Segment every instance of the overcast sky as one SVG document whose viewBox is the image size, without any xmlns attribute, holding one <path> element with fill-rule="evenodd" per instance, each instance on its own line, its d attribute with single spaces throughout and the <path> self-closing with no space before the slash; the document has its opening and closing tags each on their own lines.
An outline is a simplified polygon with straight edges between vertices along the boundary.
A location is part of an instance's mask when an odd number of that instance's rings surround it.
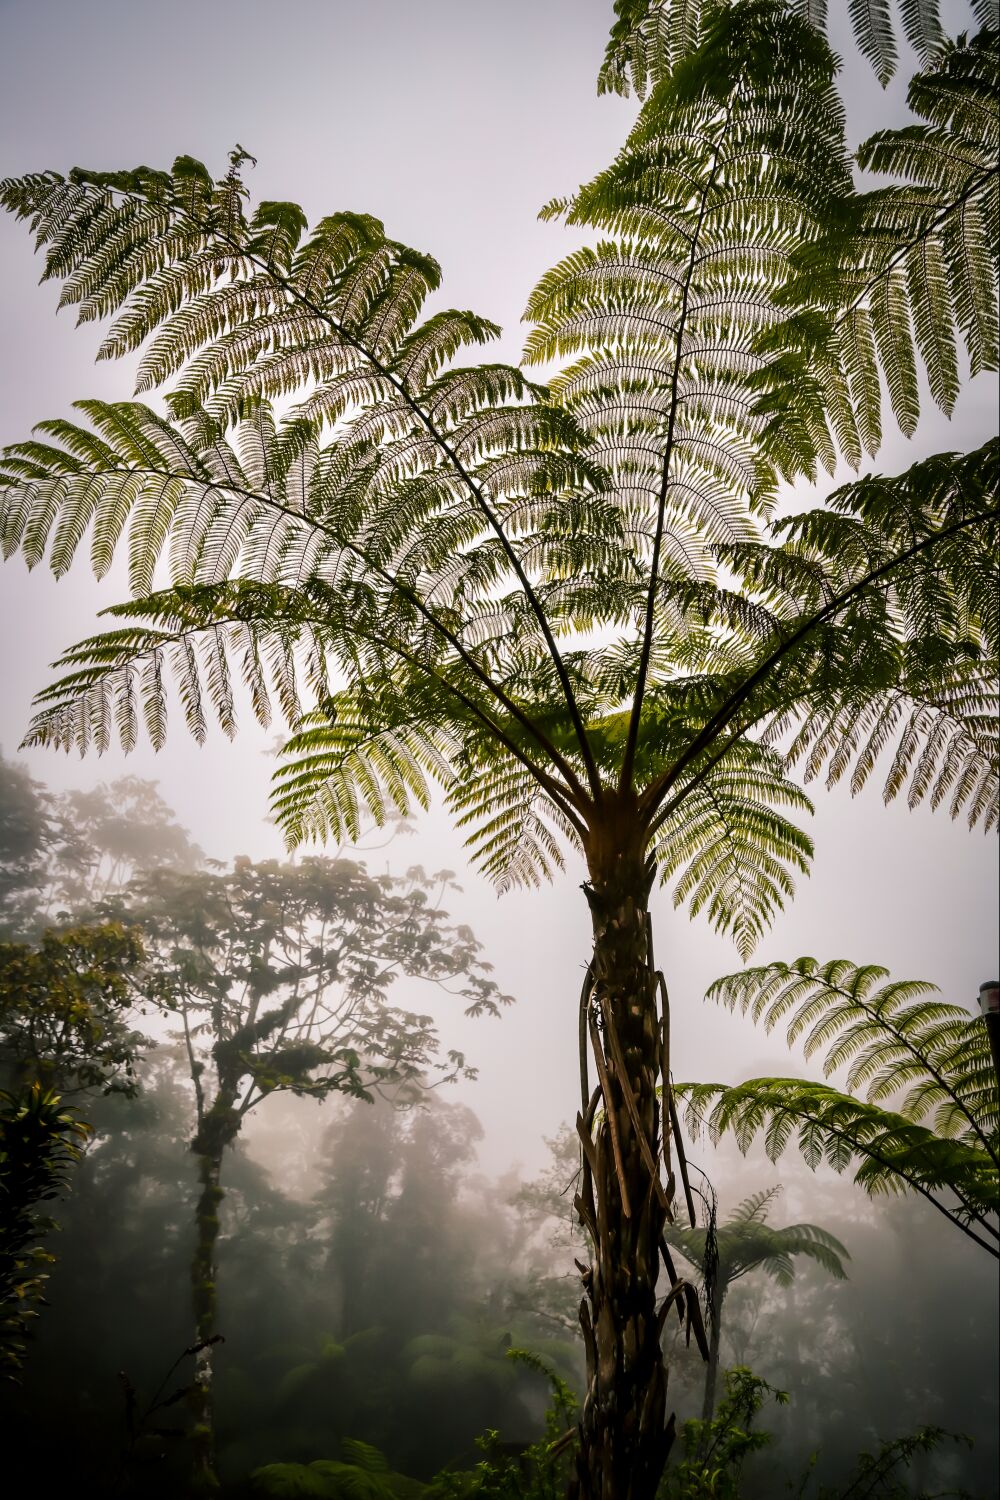
<svg viewBox="0 0 1000 1500">
<path fill-rule="evenodd" d="M 446 301 L 484 313 L 507 329 L 500 359 L 520 356 L 520 312 L 534 280 L 575 242 L 563 227 L 536 222 L 539 205 L 600 169 L 616 150 L 635 112 L 631 101 L 596 97 L 595 78 L 611 16 L 604 0 L 288 0 L 278 7 L 253 0 L 0 0 L 0 176 L 44 168 L 166 166 L 177 153 L 191 153 L 219 171 L 237 140 L 259 159 L 249 181 L 255 197 L 299 200 L 311 219 L 343 207 L 377 214 L 393 236 L 432 252 L 443 264 Z M 874 783 L 861 799 L 817 789 L 815 873 L 760 948 L 757 961 L 806 953 L 884 963 L 899 976 L 930 977 L 954 1000 L 972 1006 L 980 982 L 996 973 L 996 842 L 928 811 L 884 806 Z M 370 856 L 371 863 L 455 868 L 465 889 L 451 905 L 482 937 L 501 983 L 520 1003 L 501 1021 L 454 1026 L 447 1037 L 481 1065 L 481 1083 L 466 1096 L 487 1127 L 483 1158 L 489 1167 L 539 1160 L 541 1133 L 552 1133 L 576 1108 L 575 1006 L 588 950 L 588 920 L 575 866 L 549 890 L 498 899 L 464 861 L 460 841 L 437 811 L 412 836 Z M 218 734 L 199 750 L 176 722 L 167 750 L 78 762 L 35 751 L 21 759 L 50 786 L 87 785 L 128 772 L 152 777 L 205 849 L 217 856 L 279 854 L 280 840 L 266 821 L 269 736 L 249 725 L 232 746 Z M 120 400 L 132 394 L 126 367 L 92 365 L 100 333 L 54 316 L 57 289 L 41 287 L 24 226 L 0 222 L 0 442 L 16 441 L 84 395 Z M 734 1080 L 761 1069 L 796 1072 L 781 1043 L 703 1003 L 706 983 L 739 965 L 733 948 L 671 908 L 667 891 L 654 896 L 657 948 L 674 1003 L 674 1066 L 680 1078 Z M 14 560 L 0 574 L 4 685 L 0 709 L 0 745 L 12 753 L 30 718 L 30 702 L 58 652 L 93 630 L 96 610 L 115 601 L 114 586 L 93 584 L 82 561 L 60 584 Z M 927 453 L 981 442 L 996 426 L 996 382 L 982 377 L 964 393 L 952 422 L 929 415 L 912 441 L 888 440 L 879 463 L 894 473 Z M 852 141 L 903 116 L 903 82 L 884 94 L 838 35 L 847 58 Z M 950 30 L 967 24 L 965 6 L 944 1 Z"/>
</svg>

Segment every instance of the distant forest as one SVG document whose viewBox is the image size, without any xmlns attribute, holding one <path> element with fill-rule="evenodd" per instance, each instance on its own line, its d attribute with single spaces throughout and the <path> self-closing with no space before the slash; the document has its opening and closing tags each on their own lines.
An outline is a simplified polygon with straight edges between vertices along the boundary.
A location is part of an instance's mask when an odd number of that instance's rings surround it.
<svg viewBox="0 0 1000 1500">
<path fill-rule="evenodd" d="M 333 1089 L 314 1099 L 279 1086 L 226 1153 L 219 1210 L 215 1413 L 219 1470 L 228 1494 L 382 1494 L 380 1490 L 280 1488 L 317 1461 L 385 1457 L 392 1475 L 453 1485 L 433 1494 L 550 1494 L 523 1464 L 542 1436 L 552 1373 L 578 1396 L 584 1371 L 576 1333 L 579 1243 L 571 1214 L 579 1151 L 568 1127 L 549 1143 L 549 1167 L 535 1179 L 484 1177 L 475 1158 L 481 1131 L 473 1110 L 448 1098 L 449 1061 L 441 1071 L 365 1089 L 366 1097 Z M 233 878 L 232 868 L 204 858 L 150 784 L 133 780 L 53 797 L 6 760 L 0 767 L 0 864 L 4 917 L 2 1031 L 5 1081 L 26 1068 L 26 1044 L 11 960 L 49 934 L 109 929 L 140 907 L 147 917 L 140 971 L 167 1009 L 159 1011 L 139 985 L 88 999 L 98 1020 L 87 1057 L 65 1050 L 58 1064 L 67 1105 L 90 1129 L 56 1199 L 41 1205 L 58 1223 L 38 1240 L 53 1257 L 4 1401 L 4 1462 L 20 1483 L 80 1496 L 185 1494 L 192 1348 L 191 1276 L 198 1238 L 197 1104 L 181 1011 L 195 985 L 167 994 L 163 975 L 179 968 L 178 931 L 193 915 L 178 894 Z M 940 1488 L 953 1480 L 987 1495 L 997 1463 L 993 1404 L 995 1279 L 917 1204 L 869 1205 L 856 1191 L 789 1162 L 782 1165 L 785 1193 L 767 1206 L 770 1221 L 784 1223 L 794 1202 L 844 1242 L 848 1283 L 803 1260 L 790 1287 L 760 1269 L 736 1281 L 727 1300 L 721 1364 L 746 1367 L 792 1398 L 786 1407 L 767 1397 L 755 1421 L 775 1442 L 744 1461 L 741 1494 L 765 1498 L 803 1477 L 818 1450 L 814 1479 L 846 1489 L 860 1451 L 930 1423 L 975 1439 L 973 1450 L 947 1439 L 916 1460 L 920 1482 Z M 776 1169 L 756 1152 L 748 1160 L 700 1141 L 689 1146 L 703 1189 L 702 1220 L 715 1195 L 720 1237 L 740 1201 L 773 1185 Z M 672 1324 L 672 1392 L 682 1418 L 702 1414 L 705 1361 Z M 314 874 L 343 890 L 345 863 L 356 881 L 361 861 L 317 860 Z M 475 981 L 476 944 L 466 930 L 453 957 Z"/>
</svg>

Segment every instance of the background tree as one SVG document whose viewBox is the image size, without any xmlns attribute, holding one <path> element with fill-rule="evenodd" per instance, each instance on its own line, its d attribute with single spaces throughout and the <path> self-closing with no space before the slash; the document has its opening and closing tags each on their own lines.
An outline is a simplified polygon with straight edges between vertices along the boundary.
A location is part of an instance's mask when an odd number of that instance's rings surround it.
<svg viewBox="0 0 1000 1500">
<path fill-rule="evenodd" d="M 437 1035 L 430 1016 L 390 1006 L 388 993 L 398 976 L 454 985 L 470 1014 L 497 1013 L 506 998 L 488 977 L 469 928 L 452 925 L 439 903 L 449 879 L 432 881 L 416 869 L 404 880 L 370 876 L 358 862 L 309 858 L 294 866 L 238 859 L 230 873 L 160 871 L 147 877 L 128 900 L 129 916 L 140 924 L 150 947 L 149 982 L 160 1003 L 179 1018 L 194 1100 L 196 1126 L 191 1144 L 198 1166 L 197 1228 L 191 1273 L 197 1354 L 191 1397 L 196 1492 L 217 1488 L 211 1373 L 217 1325 L 217 1252 L 224 1161 L 251 1111 L 279 1090 L 318 1099 L 340 1092 L 366 1101 L 382 1088 L 418 1096 L 428 1073 L 438 1067 L 445 1077 L 471 1072 L 453 1051 L 442 1065 L 437 1062 Z"/>
<path fill-rule="evenodd" d="M 96 1091 L 135 1093 L 140 1049 L 149 1042 L 133 1025 L 141 994 L 139 971 L 146 954 L 138 932 L 116 923 L 46 931 L 37 945 L 0 943 L 0 1077 L 13 1089 L 38 1085 L 70 1099 Z"/>
<path fill-rule="evenodd" d="M 495 331 L 470 313 L 420 311 L 439 269 L 360 214 L 330 215 L 309 232 L 297 205 L 266 203 L 246 211 L 241 148 L 219 181 L 188 157 L 163 172 L 42 174 L 4 184 L 4 202 L 34 225 L 53 275 L 85 319 L 116 314 L 101 354 L 143 350 L 139 394 L 173 380 L 166 419 L 137 404 L 84 403 L 89 425 L 55 423 L 5 457 L 4 543 L 63 572 L 91 522 L 94 566 L 103 574 L 127 522 L 133 603 L 118 607 L 119 627 L 69 653 L 70 675 L 45 693 L 31 743 L 105 745 L 116 725 L 127 749 L 143 718 L 155 745 L 165 736 L 165 670 L 176 674 L 187 723 L 201 737 L 209 703 L 228 733 L 236 726 L 230 671 L 236 662 L 262 721 L 276 698 L 294 727 L 274 804 L 289 837 L 357 832 L 360 814 L 424 802 L 439 779 L 485 870 L 502 882 L 539 880 L 575 845 L 586 857 L 595 946 L 581 1005 L 581 1213 L 594 1249 L 582 1318 L 592 1386 L 582 1409 L 581 1494 L 642 1500 L 654 1493 L 669 1444 L 664 1371 L 655 1284 L 674 1188 L 674 1154 L 656 1090 L 670 1076 L 667 1003 L 652 958 L 647 898 L 658 873 L 748 951 L 809 861 L 811 843 L 789 815 L 809 806 L 775 746 L 792 726 L 807 733 L 871 711 L 907 766 L 919 755 L 910 792 L 987 820 L 996 794 L 995 749 L 982 723 L 997 627 L 988 581 L 995 538 L 995 455 L 938 456 L 896 480 L 869 479 L 836 493 L 825 509 L 760 529 L 779 484 L 877 444 L 870 417 L 879 356 L 900 411 L 911 385 L 899 341 L 820 365 L 801 413 L 786 379 L 804 361 L 801 310 L 824 328 L 841 317 L 841 276 L 815 277 L 805 310 L 796 258 L 852 217 L 855 204 L 831 53 L 805 19 L 757 0 L 696 17 L 691 50 L 653 92 L 616 163 L 561 206 L 571 222 L 610 238 L 565 260 L 531 297 L 529 359 L 574 361 L 543 392 L 510 367 L 454 365 L 458 349 Z M 954 281 L 954 307 L 993 308 L 995 268 L 975 253 L 970 281 Z M 846 753 L 860 784 L 877 754 L 851 740 Z M 153 591 L 155 567 L 169 535 L 172 589 Z M 980 83 L 960 71 L 953 82 L 988 110 Z M 279 426 L 268 403 L 298 397 Z M 313 708 L 303 715 L 296 679 L 307 684 Z M 588 1046 L 599 1077 L 590 1094 Z"/>
<path fill-rule="evenodd" d="M 706 1123 L 713 1138 L 732 1130 L 742 1150 L 761 1132 L 769 1158 L 776 1160 L 793 1137 L 811 1168 L 825 1160 L 839 1172 L 856 1165 L 854 1179 L 869 1195 L 913 1191 L 929 1202 L 953 1225 L 994 1257 L 1000 1257 L 1000 1237 L 996 1223 L 1000 1202 L 997 1083 L 984 1018 L 936 999 L 937 987 L 924 981 L 889 981 L 886 969 L 837 959 L 822 965 L 805 956 L 792 964 L 774 963 L 719 979 L 708 995 L 763 1022 L 768 1030 L 786 1017 L 788 1044 L 802 1038 L 807 1058 L 826 1047 L 825 1076 L 847 1067 L 847 1090 L 865 1089 L 864 1099 L 829 1085 L 792 1078 L 758 1078 L 734 1087 L 711 1084 L 683 1085 L 692 1125 Z"/>
<path fill-rule="evenodd" d="M 45 851 L 50 833 L 45 801 L 40 788 L 27 773 L 0 754 L 0 940 L 24 938 L 32 927 L 39 907 L 45 879 Z"/>
<path fill-rule="evenodd" d="M 22 768 L 0 754 L 0 940 L 35 942 L 45 928 L 70 925 L 92 918 L 102 902 L 125 887 L 143 871 L 165 866 L 192 871 L 205 859 L 158 792 L 156 783 L 129 776 L 85 790 L 55 793 L 34 781 Z"/>
<path fill-rule="evenodd" d="M 715 1224 L 714 1215 L 706 1227 L 692 1228 L 676 1225 L 668 1227 L 667 1239 L 701 1274 L 708 1314 L 709 1346 L 701 1420 L 708 1425 L 714 1416 L 720 1354 L 723 1306 L 729 1289 L 735 1281 L 761 1270 L 783 1288 L 791 1285 L 795 1274 L 795 1258 L 801 1254 L 815 1261 L 836 1279 L 847 1279 L 842 1261 L 850 1256 L 839 1240 L 817 1225 L 797 1224 L 779 1228 L 767 1222 L 769 1211 L 781 1188 L 776 1187 L 755 1193 L 743 1201 L 722 1224 Z"/>
<path fill-rule="evenodd" d="M 54 1253 L 40 1241 L 58 1226 L 38 1206 L 65 1193 L 91 1128 L 80 1113 L 96 1095 L 119 1092 L 131 1098 L 136 1091 L 140 1051 L 149 1041 L 133 1027 L 134 972 L 145 956 L 139 936 L 117 924 L 45 932 L 39 946 L 0 942 L 0 1169 L 0 1362 L 6 1375 L 17 1375 L 26 1357 L 26 1337 L 41 1303 Z M 37 792 L 26 780 L 20 789 L 33 812 Z M 26 917 L 26 906 L 18 901 L 18 917 Z"/>
<path fill-rule="evenodd" d="M 124 891 L 144 873 L 164 869 L 192 873 L 205 863 L 205 855 L 182 827 L 152 781 L 134 777 L 122 777 L 86 791 L 70 790 L 52 799 L 57 841 L 53 854 L 49 885 L 49 908 L 62 907 L 74 912 L 99 908 L 103 902 Z"/>
</svg>

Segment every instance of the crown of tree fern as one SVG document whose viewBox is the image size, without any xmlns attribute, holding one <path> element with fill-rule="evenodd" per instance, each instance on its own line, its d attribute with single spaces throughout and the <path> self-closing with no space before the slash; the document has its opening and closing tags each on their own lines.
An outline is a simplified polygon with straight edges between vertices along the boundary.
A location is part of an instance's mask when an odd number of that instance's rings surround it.
<svg viewBox="0 0 1000 1500">
<path fill-rule="evenodd" d="M 758 1269 L 774 1279 L 781 1288 L 790 1286 L 795 1276 L 794 1258 L 804 1254 L 837 1279 L 847 1279 L 843 1261 L 850 1258 L 842 1243 L 822 1227 L 810 1224 L 798 1224 L 778 1227 L 768 1223 L 768 1215 L 781 1188 L 773 1187 L 751 1194 L 711 1233 L 704 1227 L 689 1228 L 678 1224 L 669 1226 L 666 1236 L 670 1244 L 677 1248 L 693 1266 L 703 1269 L 712 1236 L 713 1277 L 717 1286 L 726 1290 L 735 1281 Z"/>
<path fill-rule="evenodd" d="M 276 783 L 275 810 L 289 838 L 355 835 L 362 819 L 426 803 L 432 780 L 441 783 L 485 870 L 501 884 L 538 881 L 580 842 L 608 789 L 634 789 L 662 875 L 748 952 L 809 862 L 810 840 L 786 815 L 809 810 L 773 747 L 794 723 L 793 752 L 836 779 L 847 760 L 860 787 L 882 747 L 896 747 L 892 785 L 989 821 L 997 792 L 987 683 L 997 632 L 980 565 L 993 540 L 994 455 L 931 461 L 895 481 L 868 480 L 835 496 L 830 509 L 761 530 L 780 477 L 833 448 L 814 426 L 770 421 L 760 382 L 778 356 L 758 353 L 759 338 L 779 321 L 793 248 L 820 240 L 826 206 L 850 190 L 830 53 L 807 24 L 759 2 L 721 13 L 702 48 L 655 91 L 617 161 L 563 207 L 570 221 L 613 235 L 551 270 L 531 297 L 528 359 L 569 358 L 546 391 L 507 365 L 459 366 L 461 347 L 494 336 L 494 326 L 466 311 L 420 312 L 439 275 L 434 261 L 388 239 L 377 220 L 344 212 L 309 227 L 295 204 L 247 206 L 242 149 L 218 182 L 188 157 L 166 172 L 41 174 L 2 185 L 4 203 L 33 224 L 51 276 L 83 319 L 111 317 L 103 358 L 141 348 L 139 394 L 170 380 L 166 417 L 138 403 L 80 403 L 88 424 L 43 422 L 35 440 L 6 450 L 1 470 L 3 546 L 64 572 L 89 529 L 92 564 L 100 577 L 125 543 L 135 601 L 111 611 L 123 624 L 66 654 L 67 675 L 43 693 L 29 742 L 105 748 L 115 728 L 130 748 L 143 720 L 156 746 L 163 742 L 171 675 L 190 729 L 203 737 L 211 714 L 232 734 L 242 676 L 251 710 L 266 724 L 276 701 L 293 730 Z M 606 644 L 583 647 L 579 631 L 596 631 Z"/>
</svg>

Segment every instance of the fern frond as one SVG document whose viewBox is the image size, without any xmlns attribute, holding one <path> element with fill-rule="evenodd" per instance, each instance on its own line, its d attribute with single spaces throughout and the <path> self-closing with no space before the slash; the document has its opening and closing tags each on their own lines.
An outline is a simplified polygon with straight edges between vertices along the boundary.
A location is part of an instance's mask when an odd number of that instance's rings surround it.
<svg viewBox="0 0 1000 1500">
<path fill-rule="evenodd" d="M 964 1009 L 935 999 L 936 987 L 923 981 L 887 981 L 887 971 L 877 966 L 857 966 L 844 959 L 821 964 L 803 957 L 791 964 L 775 963 L 724 977 L 711 985 L 707 996 L 748 1015 L 769 1030 L 784 1021 L 789 1045 L 802 1041 L 806 1058 L 823 1049 L 825 1076 L 846 1067 L 848 1089 L 867 1088 L 867 1100 L 880 1103 L 898 1094 L 896 1108 L 902 1117 L 919 1122 L 945 1099 L 950 1100 L 949 1134 L 957 1132 L 989 1151 L 996 1148 L 996 1088 L 991 1099 L 982 1093 L 991 1062 L 983 1025 Z"/>
<path fill-rule="evenodd" d="M 675 70 L 699 46 L 716 7 L 707 0 L 615 0 L 615 18 L 598 81 L 598 91 L 627 94 L 632 90 L 641 98 Z M 848 9 L 856 44 L 872 66 L 883 87 L 893 77 L 898 60 L 897 31 L 901 33 L 923 59 L 933 57 L 944 45 L 938 0 L 899 0 L 897 17 L 892 0 L 849 0 Z M 790 8 L 818 31 L 825 30 L 828 17 L 827 0 L 790 0 Z M 983 26 L 997 25 L 995 0 L 977 0 L 973 8 L 979 22 Z"/>
<path fill-rule="evenodd" d="M 755 350 L 776 357 L 761 373 L 762 388 L 775 390 L 792 375 L 793 404 L 799 424 L 834 418 L 830 392 L 849 388 L 864 446 L 873 453 L 880 437 L 879 395 L 873 357 L 876 353 L 895 416 L 904 433 L 912 433 L 919 414 L 918 364 L 923 366 L 934 401 L 949 414 L 958 393 L 957 340 L 962 339 L 973 373 L 999 367 L 997 233 L 1000 55 L 996 31 L 984 31 L 973 39 L 934 48 L 934 64 L 911 80 L 909 104 L 922 123 L 878 132 L 858 148 L 859 166 L 894 179 L 887 185 L 832 206 L 831 227 L 813 243 L 797 250 L 792 258 L 798 274 L 791 277 L 781 297 L 792 312 L 786 323 L 760 333 Z M 849 433 L 844 455 L 856 463 L 856 451 Z M 873 18 L 870 45 L 879 48 Z"/>
<path fill-rule="evenodd" d="M 742 957 L 747 958 L 775 915 L 794 892 L 793 871 L 807 873 L 813 849 L 811 839 L 777 809 L 784 807 L 811 814 L 812 805 L 800 789 L 783 776 L 779 757 L 748 741 L 700 782 L 675 818 L 666 821 L 655 850 L 663 882 L 679 874 L 673 894 L 674 906 L 688 903 L 692 917 L 703 910 L 717 930 L 731 932 Z"/>
<path fill-rule="evenodd" d="M 730 1130 L 743 1152 L 762 1134 L 769 1157 L 775 1161 L 793 1138 L 811 1169 L 824 1162 L 839 1172 L 854 1167 L 854 1181 L 871 1196 L 912 1190 L 923 1196 L 993 1256 L 997 1256 L 997 1230 L 991 1221 L 999 1210 L 997 1166 L 987 1151 L 962 1139 L 944 1138 L 925 1127 L 824 1085 L 793 1078 L 760 1078 L 732 1088 L 710 1083 L 677 1085 L 677 1093 L 686 1100 L 689 1125 L 696 1130 L 706 1125 L 713 1140 Z"/>
</svg>

